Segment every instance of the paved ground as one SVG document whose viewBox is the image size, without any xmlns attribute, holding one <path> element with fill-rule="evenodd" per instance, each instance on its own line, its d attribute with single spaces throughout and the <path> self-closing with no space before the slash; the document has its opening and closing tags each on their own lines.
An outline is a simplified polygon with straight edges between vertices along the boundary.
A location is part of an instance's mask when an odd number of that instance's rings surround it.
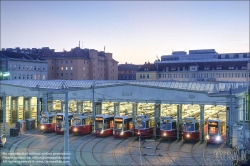
<svg viewBox="0 0 250 166">
<path fill-rule="evenodd" d="M 116 139 L 112 136 L 108 137 L 99 138 L 92 135 L 76 136 L 70 133 L 69 144 L 70 145 L 68 157 L 69 157 L 70 165 L 106 165 L 108 166 L 115 165 L 182 165 L 232 165 L 232 161 L 234 156 L 233 150 L 224 143 L 217 145 L 196 142 L 170 141 L 160 139 L 154 140 L 139 140 L 135 138 L 121 139 Z M 0 165 L 18 165 L 10 162 L 17 162 L 21 165 L 64 165 L 63 153 L 64 142 L 63 135 L 57 135 L 54 133 L 42 133 L 35 129 L 18 136 L 19 137 L 10 137 L 7 129 L 7 143 L 5 147 L 1 149 L 1 154 L 4 160 Z M 13 126 L 9 126 L 10 129 Z"/>
</svg>

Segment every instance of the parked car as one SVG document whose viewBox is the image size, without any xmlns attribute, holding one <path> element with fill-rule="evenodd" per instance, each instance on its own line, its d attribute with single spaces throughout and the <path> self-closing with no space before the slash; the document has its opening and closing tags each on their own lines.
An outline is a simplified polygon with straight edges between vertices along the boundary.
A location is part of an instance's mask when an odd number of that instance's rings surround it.
<svg viewBox="0 0 250 166">
<path fill-rule="evenodd" d="M 6 136 L 5 135 L 1 135 L 0 138 L 0 146 L 4 147 L 4 146 L 6 142 Z"/>
</svg>

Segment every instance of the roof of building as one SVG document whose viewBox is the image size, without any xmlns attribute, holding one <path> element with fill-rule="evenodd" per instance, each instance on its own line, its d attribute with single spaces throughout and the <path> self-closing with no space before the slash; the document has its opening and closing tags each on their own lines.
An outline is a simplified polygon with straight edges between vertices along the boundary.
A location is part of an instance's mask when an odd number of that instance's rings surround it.
<svg viewBox="0 0 250 166">
<path fill-rule="evenodd" d="M 118 67 L 118 71 L 127 70 L 132 70 L 136 71 L 139 70 L 142 65 L 128 64 L 119 64 Z"/>
<path fill-rule="evenodd" d="M 138 71 L 157 71 L 156 65 L 152 63 L 144 63 L 146 64 L 142 65 Z"/>
<path fill-rule="evenodd" d="M 1 55 L 0 53 L 1 58 L 2 56 L 5 57 L 13 59 L 17 59 L 28 60 L 34 60 L 38 61 L 37 60 L 41 61 L 45 61 L 45 60 L 41 58 L 36 56 L 37 55 L 31 54 L 20 53 L 5 51 L 0 51 Z"/>
<path fill-rule="evenodd" d="M 228 61 L 202 62 L 195 62 L 177 63 L 169 63 L 145 64 L 137 71 L 157 71 L 157 67 L 158 69 L 158 71 L 189 71 L 189 67 L 192 66 L 197 66 L 198 68 L 198 70 L 205 70 L 209 71 L 214 70 L 246 70 L 248 61 L 243 61 Z"/>
<path fill-rule="evenodd" d="M 120 85 L 135 85 L 140 86 L 153 87 L 173 89 L 181 90 L 196 91 L 204 92 L 208 93 L 229 92 L 229 88 L 236 89 L 237 93 L 239 92 L 239 88 L 243 89 L 244 91 L 248 86 L 249 84 L 245 82 L 236 82 L 238 83 L 232 82 L 234 83 L 228 82 L 191 82 L 169 81 L 147 81 L 125 80 L 1 80 L 0 83 L 2 85 L 9 85 L 22 87 L 33 88 L 37 90 L 40 89 L 53 90 L 55 89 L 60 90 L 67 89 L 67 88 L 76 90 L 79 89 L 88 89 L 92 87 L 94 85 L 96 88 L 101 87 Z"/>
</svg>

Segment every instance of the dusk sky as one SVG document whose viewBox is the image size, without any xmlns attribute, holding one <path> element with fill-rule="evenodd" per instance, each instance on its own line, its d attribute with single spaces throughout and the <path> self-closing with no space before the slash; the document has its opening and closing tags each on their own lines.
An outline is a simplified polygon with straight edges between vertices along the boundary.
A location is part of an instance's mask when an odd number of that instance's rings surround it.
<svg viewBox="0 0 250 166">
<path fill-rule="evenodd" d="M 113 53 L 113 58 L 119 62 L 119 64 L 125 63 L 142 64 L 145 62 L 153 62 L 157 59 L 156 56 L 169 55 L 174 51 L 187 51 L 193 49 L 214 49 L 219 53 L 228 53 L 249 52 L 249 1 L 189 1 L 185 2 L 179 1 L 138 1 L 134 2 L 128 1 L 72 1 L 36 1 L 1 1 L 1 48 L 36 48 L 49 47 L 58 51 L 69 51 L 79 45 L 79 41 L 81 41 L 81 47 L 103 51 L 105 46 L 106 52 Z"/>
</svg>

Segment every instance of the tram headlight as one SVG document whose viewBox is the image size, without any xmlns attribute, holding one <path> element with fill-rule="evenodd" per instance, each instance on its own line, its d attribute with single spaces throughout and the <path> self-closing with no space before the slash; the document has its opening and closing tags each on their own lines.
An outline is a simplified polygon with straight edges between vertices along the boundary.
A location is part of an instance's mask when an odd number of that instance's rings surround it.
<svg viewBox="0 0 250 166">
<path fill-rule="evenodd" d="M 220 141 L 221 139 L 221 137 L 220 136 L 216 136 L 216 141 Z"/>
<path fill-rule="evenodd" d="M 121 135 L 125 134 L 123 133 L 125 132 L 121 132 Z"/>
<path fill-rule="evenodd" d="M 190 136 L 190 134 L 187 134 L 188 139 Z"/>
<path fill-rule="evenodd" d="M 140 135 L 140 132 L 138 132 L 138 135 Z"/>
<path fill-rule="evenodd" d="M 209 139 L 209 135 L 205 136 L 208 138 L 206 139 Z"/>
<path fill-rule="evenodd" d="M 168 134 L 164 133 L 164 137 L 165 136 Z"/>
<path fill-rule="evenodd" d="M 101 130 L 101 134 L 103 134 L 103 132 L 105 131 Z"/>
<path fill-rule="evenodd" d="M 74 128 L 75 133 L 77 130 L 77 128 Z"/>
<path fill-rule="evenodd" d="M 45 129 L 45 125 L 44 127 L 42 124 L 41 129 Z"/>
</svg>

